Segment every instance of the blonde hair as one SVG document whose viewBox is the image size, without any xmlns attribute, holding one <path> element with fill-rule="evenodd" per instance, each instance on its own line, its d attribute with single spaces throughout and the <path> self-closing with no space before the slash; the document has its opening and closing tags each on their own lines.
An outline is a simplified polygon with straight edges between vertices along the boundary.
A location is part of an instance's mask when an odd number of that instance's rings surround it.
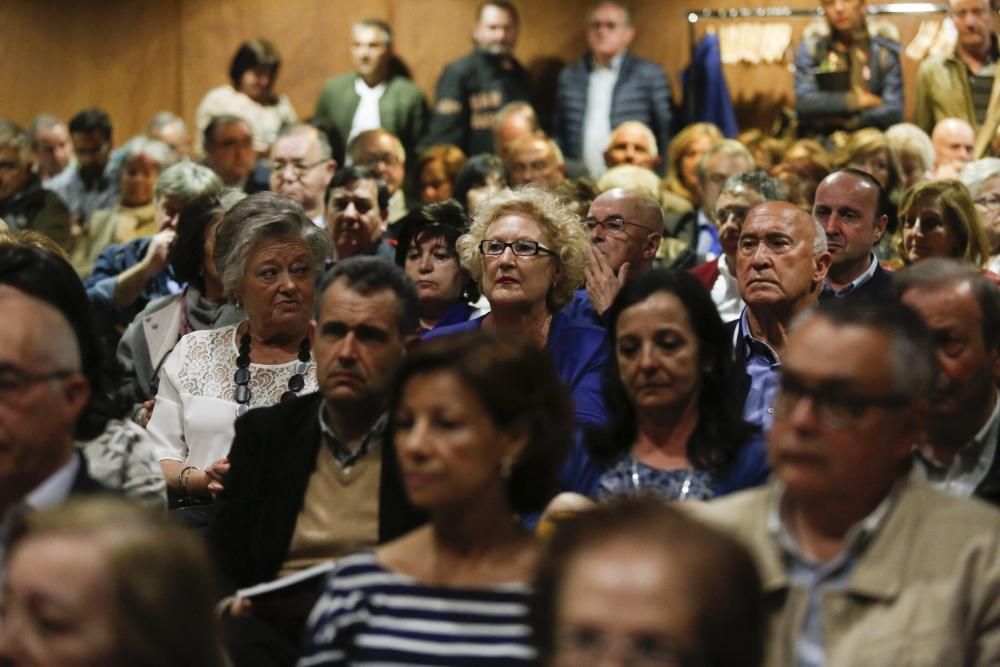
<svg viewBox="0 0 1000 667">
<path fill-rule="evenodd" d="M 681 181 L 680 163 L 688 149 L 695 143 L 702 139 L 707 138 L 714 143 L 722 140 L 723 136 L 718 127 L 710 123 L 695 123 L 688 126 L 678 133 L 670 143 L 667 152 L 667 172 L 664 182 L 664 190 L 671 192 L 684 198 L 693 203 L 696 203 L 696 195 L 689 190 Z"/>
<path fill-rule="evenodd" d="M 906 219 L 919 198 L 928 196 L 936 198 L 940 201 L 944 210 L 944 218 L 956 237 L 957 244 L 951 257 L 964 259 L 981 268 L 985 266 L 990 256 L 990 246 L 980 221 L 969 191 L 961 181 L 950 179 L 924 182 L 914 185 L 903 193 L 899 209 L 900 220 Z M 902 226 L 895 240 L 900 255 L 908 264 L 903 247 Z"/>
<path fill-rule="evenodd" d="M 588 258 L 589 240 L 580 219 L 571 209 L 549 190 L 533 185 L 504 190 L 476 209 L 469 231 L 457 240 L 456 246 L 462 266 L 482 289 L 483 263 L 480 247 L 489 227 L 502 216 L 514 213 L 521 213 L 529 216 L 538 222 L 547 238 L 550 249 L 555 253 L 559 263 L 559 278 L 546 297 L 547 306 L 552 313 L 571 301 L 575 290 L 584 282 L 584 271 Z"/>
</svg>

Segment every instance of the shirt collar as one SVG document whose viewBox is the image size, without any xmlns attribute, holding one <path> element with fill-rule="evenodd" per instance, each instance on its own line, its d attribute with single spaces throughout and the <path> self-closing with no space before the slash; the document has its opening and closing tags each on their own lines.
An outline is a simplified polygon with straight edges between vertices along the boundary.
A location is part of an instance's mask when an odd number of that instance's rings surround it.
<svg viewBox="0 0 1000 667">
<path fill-rule="evenodd" d="M 609 70 L 616 74 L 620 73 L 621 66 L 625 56 L 625 52 L 623 51 L 611 59 L 607 67 L 602 67 L 598 65 L 595 59 L 591 59 L 592 70 Z"/>
<path fill-rule="evenodd" d="M 68 497 L 81 464 L 78 453 L 74 452 L 69 461 L 41 483 L 26 496 L 24 502 L 31 508 L 37 510 L 50 508 L 61 503 Z"/>
<path fill-rule="evenodd" d="M 833 293 L 834 296 L 840 297 L 848 295 L 872 279 L 878 268 L 878 260 L 873 251 L 869 257 L 869 264 L 866 270 L 850 283 L 839 290 L 834 290 L 828 283 L 824 282 L 822 289 L 825 292 Z"/>
<path fill-rule="evenodd" d="M 914 448 L 914 454 L 921 464 L 942 474 L 947 473 L 950 468 L 955 468 L 957 472 L 973 472 L 978 468 L 988 468 L 992 463 L 996 453 L 997 439 L 1000 432 L 1000 394 L 994 401 L 994 407 L 990 416 L 982 427 L 973 438 L 959 449 L 951 466 L 946 466 L 929 457 L 919 448 Z"/>
<path fill-rule="evenodd" d="M 381 442 L 388 420 L 388 413 L 383 413 L 377 418 L 368 431 L 363 437 L 360 445 L 356 451 L 351 451 L 337 435 L 327 424 L 325 420 L 325 400 L 320 402 L 318 413 L 318 419 L 322 436 L 325 442 L 330 448 L 335 458 L 342 468 L 349 468 L 365 456 L 372 450 L 378 447 Z"/>
<path fill-rule="evenodd" d="M 385 90 L 387 84 L 383 81 L 373 87 L 370 86 L 359 76 L 355 78 L 354 86 L 355 91 L 358 95 L 363 97 L 367 95 L 381 97 Z"/>
<path fill-rule="evenodd" d="M 859 555 L 881 528 L 895 504 L 902 484 L 901 480 L 895 483 L 891 490 L 872 512 L 851 527 L 846 534 L 843 549 L 830 563 L 831 566 Z M 776 481 L 767 518 L 767 529 L 769 534 L 787 556 L 803 563 L 810 563 L 814 561 L 803 554 L 797 540 L 787 524 L 784 505 L 784 488 L 780 481 Z"/>
<path fill-rule="evenodd" d="M 748 316 L 748 307 L 744 306 L 737 326 L 734 332 L 734 350 L 738 344 L 742 344 L 742 348 L 744 353 L 744 358 L 748 358 L 755 353 L 767 357 L 769 362 L 773 365 L 779 363 L 779 357 L 776 351 L 765 341 L 755 338 L 751 333 Z"/>
</svg>

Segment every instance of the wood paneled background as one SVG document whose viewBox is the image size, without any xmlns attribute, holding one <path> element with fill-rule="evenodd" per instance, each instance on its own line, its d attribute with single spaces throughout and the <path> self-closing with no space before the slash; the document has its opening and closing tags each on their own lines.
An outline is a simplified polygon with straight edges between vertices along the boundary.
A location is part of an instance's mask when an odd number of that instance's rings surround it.
<svg viewBox="0 0 1000 667">
<path fill-rule="evenodd" d="M 46 111 L 66 118 L 85 106 L 101 105 L 112 114 L 117 144 L 142 130 L 151 114 L 163 109 L 174 110 L 190 121 L 204 92 L 226 81 L 230 59 L 240 41 L 258 35 L 272 39 L 284 58 L 276 88 L 289 95 L 301 117 L 310 116 L 324 80 L 349 68 L 349 25 L 356 19 L 369 16 L 387 19 L 395 29 L 397 52 L 412 71 L 416 83 L 432 98 L 435 79 L 444 64 L 468 51 L 477 0 L 171 0 L 103 0 L 94 3 L 75 0 L 0 0 L 0 114 L 26 125 L 37 112 Z M 541 106 L 548 108 L 559 67 L 583 53 L 583 24 L 591 0 L 516 0 L 522 15 L 522 29 L 516 55 L 533 74 Z M 766 0 L 682 2 L 675 0 L 634 0 L 630 3 L 638 33 L 632 51 L 663 65 L 673 80 L 675 97 L 680 97 L 679 74 L 689 61 L 690 41 L 684 10 L 696 8 L 775 6 Z M 793 103 L 789 53 L 785 65 L 727 65 L 726 74 L 742 125 L 767 127 L 780 107 Z M 895 17 L 905 44 L 917 33 L 919 17 Z M 916 63 L 904 59 L 908 117 L 912 102 Z M 792 47 L 810 18 L 789 18 L 796 32 Z M 813 8 L 818 3 L 808 0 L 788 0 L 790 7 Z M 699 22 L 694 33 L 699 37 L 716 21 Z"/>
</svg>

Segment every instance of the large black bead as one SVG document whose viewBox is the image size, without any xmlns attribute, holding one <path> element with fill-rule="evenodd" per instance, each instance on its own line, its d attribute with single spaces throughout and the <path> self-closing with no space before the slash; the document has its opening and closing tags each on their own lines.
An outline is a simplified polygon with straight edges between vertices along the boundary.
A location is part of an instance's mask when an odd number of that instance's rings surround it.
<svg viewBox="0 0 1000 667">
<path fill-rule="evenodd" d="M 234 374 L 234 380 L 237 385 L 245 385 L 249 382 L 251 377 L 249 369 L 245 367 L 240 367 Z"/>
<path fill-rule="evenodd" d="M 241 353 L 237 358 L 237 366 L 240 368 L 247 368 L 250 364 L 250 357 L 245 353 Z"/>
<path fill-rule="evenodd" d="M 235 391 L 235 398 L 238 403 L 248 403 L 251 396 L 251 392 L 249 386 L 242 384 L 238 385 Z"/>
<path fill-rule="evenodd" d="M 289 389 L 294 392 L 298 392 L 302 390 L 305 384 L 303 376 L 299 374 L 295 374 L 289 379 L 288 384 Z"/>
</svg>

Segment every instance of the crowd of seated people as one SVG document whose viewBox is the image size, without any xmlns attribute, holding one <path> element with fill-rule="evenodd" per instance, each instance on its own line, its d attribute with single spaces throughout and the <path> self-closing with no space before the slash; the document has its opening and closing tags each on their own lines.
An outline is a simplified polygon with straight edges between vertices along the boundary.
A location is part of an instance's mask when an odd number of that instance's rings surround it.
<svg viewBox="0 0 1000 667">
<path fill-rule="evenodd" d="M 116 149 L 111 116 L 94 106 L 63 120 L 42 112 L 26 128 L 0 117 L 0 608 L 0 665 L 546 665 L 985 665 L 1000 662 L 1000 161 L 991 156 L 1000 115 L 991 92 L 998 47 L 987 0 L 949 0 L 955 50 L 919 65 L 915 123 L 903 123 L 899 34 L 866 14 L 864 0 L 821 0 L 824 17 L 803 35 L 794 63 L 798 132 L 725 131 L 710 123 L 679 120 L 663 68 L 629 52 L 638 29 L 624 4 L 600 0 L 586 13 L 586 54 L 560 73 L 551 120 L 535 107 L 528 72 L 514 56 L 521 16 L 508 0 L 488 0 L 476 9 L 472 51 L 443 68 L 430 104 L 402 66 L 388 22 L 368 18 L 350 25 L 352 71 L 327 80 L 308 119 L 279 91 L 279 48 L 262 37 L 239 45 L 226 84 L 206 93 L 193 124 L 166 110 Z"/>
</svg>

